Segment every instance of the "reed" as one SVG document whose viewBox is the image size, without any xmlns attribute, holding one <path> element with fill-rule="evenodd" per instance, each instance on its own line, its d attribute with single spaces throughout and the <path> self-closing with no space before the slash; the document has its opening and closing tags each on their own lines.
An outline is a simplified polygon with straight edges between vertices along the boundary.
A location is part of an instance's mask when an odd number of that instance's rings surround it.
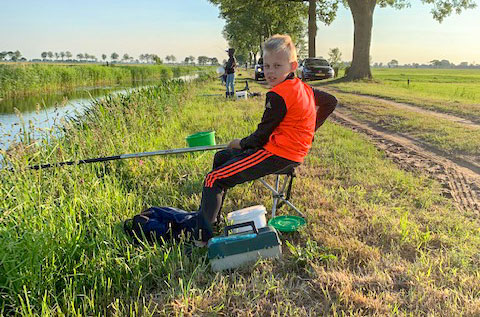
<svg viewBox="0 0 480 317">
<path fill-rule="evenodd" d="M 172 78 L 190 73 L 195 70 L 203 69 L 206 67 L 184 66 L 148 65 L 125 66 L 127 65 L 115 66 L 93 65 L 53 65 L 31 64 L 18 64 L 12 65 L 0 64 L 0 98 L 6 98 L 14 96 L 25 95 L 58 90 L 62 90 L 85 86 L 94 86 L 108 84 L 116 84 L 134 81 L 146 81 Z"/>
</svg>

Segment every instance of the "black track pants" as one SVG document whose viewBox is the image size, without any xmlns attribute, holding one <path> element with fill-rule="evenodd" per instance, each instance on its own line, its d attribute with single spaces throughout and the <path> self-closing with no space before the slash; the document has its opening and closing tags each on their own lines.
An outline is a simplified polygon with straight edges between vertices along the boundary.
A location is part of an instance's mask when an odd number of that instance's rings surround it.
<svg viewBox="0 0 480 317">
<path fill-rule="evenodd" d="M 298 165 L 299 163 L 277 156 L 263 149 L 250 149 L 246 150 L 230 149 L 226 149 L 216 153 L 214 159 L 213 170 L 205 176 L 200 211 L 205 228 L 202 228 L 204 232 L 203 239 L 208 240 L 212 234 L 211 224 L 215 223 L 223 202 L 224 194 L 226 190 L 244 182 L 251 181 L 282 170 L 290 166 Z"/>
</svg>

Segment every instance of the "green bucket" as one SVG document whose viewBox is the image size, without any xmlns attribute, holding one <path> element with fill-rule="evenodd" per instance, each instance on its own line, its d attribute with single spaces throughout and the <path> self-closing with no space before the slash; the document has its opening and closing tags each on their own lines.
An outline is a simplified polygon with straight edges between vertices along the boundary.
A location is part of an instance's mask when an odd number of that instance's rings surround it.
<svg viewBox="0 0 480 317">
<path fill-rule="evenodd" d="M 207 131 L 203 132 L 199 132 L 191 135 L 186 138 L 186 141 L 189 147 L 208 146 L 216 145 L 215 140 L 215 131 Z"/>
</svg>

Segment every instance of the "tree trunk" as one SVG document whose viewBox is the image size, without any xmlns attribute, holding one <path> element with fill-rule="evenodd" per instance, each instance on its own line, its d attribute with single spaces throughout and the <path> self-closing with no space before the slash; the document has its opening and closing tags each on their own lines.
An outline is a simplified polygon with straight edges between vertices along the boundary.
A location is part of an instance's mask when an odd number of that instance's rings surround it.
<svg viewBox="0 0 480 317">
<path fill-rule="evenodd" d="M 260 57 L 263 57 L 263 38 L 261 35 L 259 38 L 259 45 Z"/>
<path fill-rule="evenodd" d="M 308 49 L 309 53 L 308 54 L 309 57 L 314 57 L 316 56 L 316 52 L 315 39 L 317 31 L 316 20 L 316 0 L 309 0 L 309 9 L 308 30 Z"/>
<path fill-rule="evenodd" d="M 376 0 L 347 0 L 349 6 L 354 20 L 354 43 L 352 65 L 348 71 L 347 78 L 348 80 L 352 80 L 366 78 L 372 78 L 369 62 L 370 53 L 371 37 L 373 22 L 373 14 L 376 3 Z"/>
</svg>

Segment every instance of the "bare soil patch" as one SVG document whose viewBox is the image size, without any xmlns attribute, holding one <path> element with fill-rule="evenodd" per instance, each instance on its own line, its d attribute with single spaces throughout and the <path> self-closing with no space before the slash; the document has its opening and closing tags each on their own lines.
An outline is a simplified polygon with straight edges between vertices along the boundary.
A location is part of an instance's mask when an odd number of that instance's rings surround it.
<svg viewBox="0 0 480 317">
<path fill-rule="evenodd" d="M 440 182 L 445 189 L 444 195 L 453 199 L 458 209 L 464 212 L 473 212 L 476 214 L 480 213 L 480 165 L 472 159 L 461 157 L 453 157 L 432 148 L 408 136 L 392 132 L 370 123 L 363 123 L 353 119 L 343 111 L 340 105 L 331 116 L 331 120 L 336 123 L 347 127 L 355 131 L 366 135 L 376 147 L 384 151 L 387 157 L 391 159 L 403 169 L 411 171 L 427 173 L 431 177 Z"/>
</svg>

